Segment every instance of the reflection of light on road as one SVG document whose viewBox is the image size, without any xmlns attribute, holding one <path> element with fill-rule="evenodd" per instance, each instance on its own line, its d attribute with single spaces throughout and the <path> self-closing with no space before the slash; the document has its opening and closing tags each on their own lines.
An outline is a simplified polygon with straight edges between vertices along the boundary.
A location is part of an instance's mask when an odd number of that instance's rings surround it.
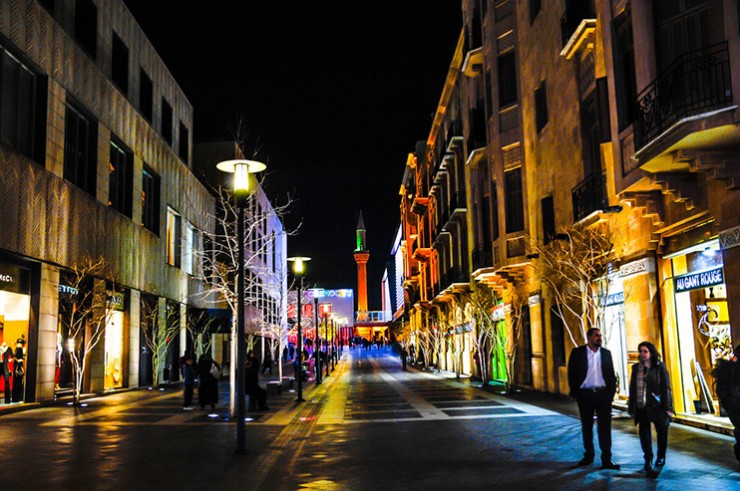
<svg viewBox="0 0 740 491">
<path fill-rule="evenodd" d="M 213 413 L 207 415 L 209 416 L 207 417 L 212 418 L 218 418 L 219 416 L 219 414 Z"/>
<path fill-rule="evenodd" d="M 313 421 L 317 418 L 314 416 L 310 416 L 306 417 L 301 417 L 298 419 L 302 422 L 306 422 Z"/>
<path fill-rule="evenodd" d="M 302 484 L 299 489 L 317 489 L 329 491 L 339 489 L 337 484 L 332 481 L 323 480 L 316 481 Z"/>
</svg>

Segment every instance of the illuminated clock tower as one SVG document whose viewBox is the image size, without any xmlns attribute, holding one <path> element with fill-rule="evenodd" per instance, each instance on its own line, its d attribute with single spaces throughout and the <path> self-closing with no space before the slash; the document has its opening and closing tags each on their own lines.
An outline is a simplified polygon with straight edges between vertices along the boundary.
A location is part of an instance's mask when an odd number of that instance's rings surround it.
<svg viewBox="0 0 740 491">
<path fill-rule="evenodd" d="M 360 212 L 356 232 L 356 248 L 354 251 L 354 257 L 357 264 L 357 274 L 358 278 L 357 291 L 357 312 L 367 312 L 368 308 L 367 299 L 367 263 L 370 257 L 370 253 L 366 245 L 366 232 L 361 210 Z"/>
</svg>

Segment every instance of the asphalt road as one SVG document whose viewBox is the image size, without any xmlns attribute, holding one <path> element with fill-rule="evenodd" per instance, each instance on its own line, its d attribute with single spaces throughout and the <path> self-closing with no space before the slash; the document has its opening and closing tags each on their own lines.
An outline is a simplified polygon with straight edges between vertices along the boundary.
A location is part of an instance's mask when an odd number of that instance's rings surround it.
<svg viewBox="0 0 740 491">
<path fill-rule="evenodd" d="M 4 481 L 16 489 L 140 489 L 349 490 L 423 490 L 528 489 L 740 489 L 740 468 L 732 453 L 730 437 L 676 425 L 671 426 L 667 465 L 656 479 L 642 471 L 642 454 L 635 428 L 625 419 L 614 420 L 613 458 L 623 466 L 619 471 L 602 470 L 597 467 L 574 467 L 582 455 L 579 421 L 566 411 L 535 396 L 510 398 L 482 390 L 446 375 L 415 370 L 402 371 L 397 357 L 385 350 L 346 352 L 341 365 L 319 386 L 309 385 L 304 392 L 306 402 L 298 405 L 292 392 L 269 398 L 269 411 L 250 413 L 247 425 L 248 455 L 235 455 L 235 424 L 228 419 L 226 385 L 222 385 L 221 403 L 216 411 L 183 411 L 178 389 L 128 392 L 90 400 L 88 408 L 50 407 L 0 416 L 0 444 L 4 450 L 0 462 Z"/>
</svg>

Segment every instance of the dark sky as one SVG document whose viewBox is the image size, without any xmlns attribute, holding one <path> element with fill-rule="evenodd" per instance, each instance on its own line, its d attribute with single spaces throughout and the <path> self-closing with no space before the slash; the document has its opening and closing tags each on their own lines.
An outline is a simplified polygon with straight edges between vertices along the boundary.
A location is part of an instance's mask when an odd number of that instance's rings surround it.
<svg viewBox="0 0 740 491">
<path fill-rule="evenodd" d="M 363 212 L 371 255 L 368 286 L 371 310 L 380 310 L 380 281 L 399 220 L 399 188 L 406 160 L 416 141 L 427 137 L 461 27 L 460 0 L 270 0 L 264 1 L 124 0 L 195 108 L 195 139 L 226 135 L 242 115 L 253 137 L 261 139 L 259 159 L 269 164 L 265 190 L 274 200 L 283 201 L 288 193 L 295 199 L 288 227 L 303 219 L 299 234 L 289 240 L 288 254 L 313 257 L 308 270 L 309 279 L 324 288 L 356 288 L 356 266 L 352 255 L 358 210 Z"/>
</svg>

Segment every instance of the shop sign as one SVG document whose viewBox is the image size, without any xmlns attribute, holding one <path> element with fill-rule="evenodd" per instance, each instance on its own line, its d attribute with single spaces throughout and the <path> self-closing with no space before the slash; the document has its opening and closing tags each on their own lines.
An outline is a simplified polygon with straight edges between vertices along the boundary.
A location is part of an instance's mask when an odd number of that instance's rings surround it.
<svg viewBox="0 0 740 491">
<path fill-rule="evenodd" d="M 30 270 L 16 265 L 4 263 L 0 263 L 0 290 L 16 293 L 30 295 Z"/>
<path fill-rule="evenodd" d="M 353 289 L 324 290 L 320 290 L 316 291 L 309 289 L 307 291 L 307 295 L 312 298 L 316 297 L 321 299 L 328 298 L 353 298 Z"/>
<path fill-rule="evenodd" d="M 625 303 L 624 302 L 624 292 L 617 292 L 606 295 L 603 299 L 603 306 L 606 307 Z"/>
<path fill-rule="evenodd" d="M 455 332 L 458 334 L 462 334 L 463 330 L 463 327 L 461 326 L 456 326 L 455 328 Z"/>
<path fill-rule="evenodd" d="M 537 294 L 529 296 L 528 303 L 530 307 L 541 303 L 541 298 L 539 294 Z"/>
<path fill-rule="evenodd" d="M 107 291 L 107 304 L 109 309 L 119 311 L 124 311 L 124 292 L 119 292 Z"/>
<path fill-rule="evenodd" d="M 500 305 L 496 307 L 495 307 L 492 312 L 492 316 L 494 321 L 499 321 L 504 319 L 505 317 L 504 305 Z"/>
<path fill-rule="evenodd" d="M 653 265 L 652 261 L 648 258 L 643 258 L 638 260 L 630 262 L 625 264 L 620 267 L 620 276 L 623 278 L 634 275 L 642 273 L 654 272 Z"/>
<path fill-rule="evenodd" d="M 730 229 L 719 232 L 719 241 L 721 250 L 726 250 L 740 245 L 740 225 Z"/>
<path fill-rule="evenodd" d="M 723 267 L 721 266 L 716 268 L 680 276 L 674 278 L 675 282 L 676 293 L 709 287 L 724 283 Z"/>
<path fill-rule="evenodd" d="M 58 289 L 59 289 L 60 294 L 61 293 L 67 294 L 75 296 L 80 292 L 77 288 L 67 285 L 60 284 Z"/>
<path fill-rule="evenodd" d="M 471 324 L 466 324 L 463 326 L 463 330 L 467 333 L 472 332 L 473 330 L 473 328 Z"/>
</svg>

